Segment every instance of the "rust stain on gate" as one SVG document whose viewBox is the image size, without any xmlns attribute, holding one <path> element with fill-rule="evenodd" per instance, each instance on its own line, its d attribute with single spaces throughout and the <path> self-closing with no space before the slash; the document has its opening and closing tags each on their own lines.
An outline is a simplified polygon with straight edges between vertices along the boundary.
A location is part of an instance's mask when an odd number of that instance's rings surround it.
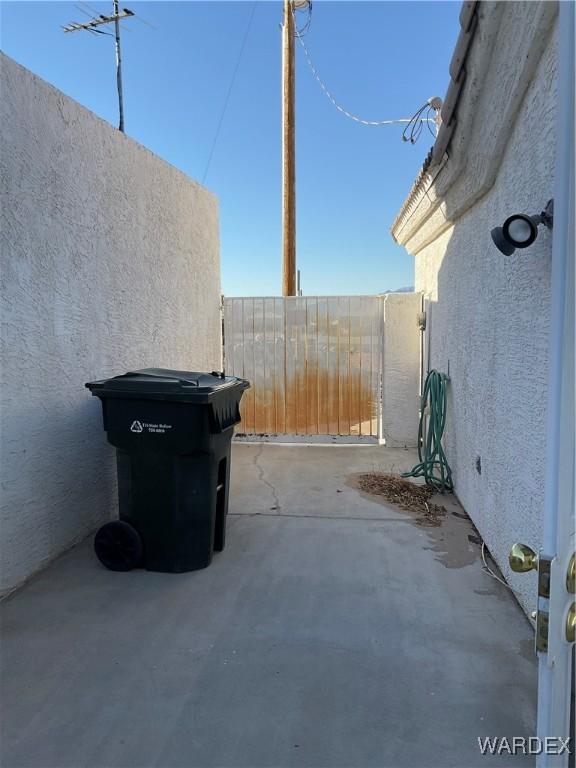
<svg viewBox="0 0 576 768">
<path fill-rule="evenodd" d="M 359 435 L 378 436 L 382 349 L 381 344 L 381 300 L 374 296 L 343 297 L 225 298 L 224 305 L 225 368 L 228 373 L 248 379 L 252 386 L 244 395 L 241 406 L 242 424 L 240 430 L 246 434 Z"/>
</svg>

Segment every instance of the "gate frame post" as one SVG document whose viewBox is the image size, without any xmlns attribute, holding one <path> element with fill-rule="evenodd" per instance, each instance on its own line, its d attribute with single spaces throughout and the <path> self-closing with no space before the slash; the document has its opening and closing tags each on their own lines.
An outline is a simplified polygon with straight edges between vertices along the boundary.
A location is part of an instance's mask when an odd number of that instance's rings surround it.
<svg viewBox="0 0 576 768">
<path fill-rule="evenodd" d="M 377 296 L 378 301 L 379 323 L 379 369 L 378 380 L 377 403 L 377 437 L 379 445 L 385 445 L 386 442 L 383 431 L 383 410 L 384 388 L 384 369 L 385 359 L 384 338 L 385 340 L 384 328 L 385 322 L 384 311 L 386 295 Z"/>
</svg>

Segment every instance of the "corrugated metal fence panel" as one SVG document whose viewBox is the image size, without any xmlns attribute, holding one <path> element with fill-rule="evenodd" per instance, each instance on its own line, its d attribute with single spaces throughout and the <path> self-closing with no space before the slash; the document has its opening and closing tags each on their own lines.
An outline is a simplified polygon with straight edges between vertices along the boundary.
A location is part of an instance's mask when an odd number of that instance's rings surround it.
<svg viewBox="0 0 576 768">
<path fill-rule="evenodd" d="M 242 420 L 241 431 L 248 434 L 357 435 L 378 436 L 382 349 L 382 303 L 379 297 L 358 296 L 354 297 L 272 297 L 224 298 L 224 314 L 225 366 L 228 373 L 248 379 L 252 385 L 243 398 L 241 408 Z"/>
</svg>

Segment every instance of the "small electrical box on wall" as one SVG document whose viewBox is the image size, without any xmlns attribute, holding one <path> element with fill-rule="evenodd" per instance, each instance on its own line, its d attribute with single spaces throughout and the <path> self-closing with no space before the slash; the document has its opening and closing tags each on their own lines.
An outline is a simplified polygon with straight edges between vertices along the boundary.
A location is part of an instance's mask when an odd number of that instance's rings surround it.
<svg viewBox="0 0 576 768">
<path fill-rule="evenodd" d="M 417 321 L 420 331 L 424 331 L 426 328 L 426 313 L 427 312 L 423 311 L 417 314 Z"/>
</svg>

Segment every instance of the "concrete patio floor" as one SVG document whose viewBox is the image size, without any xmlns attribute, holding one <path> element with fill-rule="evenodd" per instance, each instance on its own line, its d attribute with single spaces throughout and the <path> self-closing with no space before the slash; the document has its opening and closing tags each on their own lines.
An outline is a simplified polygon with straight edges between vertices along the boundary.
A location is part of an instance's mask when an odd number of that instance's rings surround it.
<svg viewBox="0 0 576 768">
<path fill-rule="evenodd" d="M 370 446 L 236 444 L 233 449 L 233 476 L 227 546 L 208 569 L 178 576 L 137 571 L 125 574 L 108 572 L 97 563 L 88 541 L 71 550 L 2 604 L 2 704 L 1 763 L 3 767 L 71 768 L 338 767 L 413 767 L 436 768 L 532 764 L 532 757 L 481 757 L 476 737 L 533 735 L 535 722 L 536 666 L 532 651 L 533 631 L 509 591 L 483 571 L 477 534 L 453 498 L 441 525 L 434 528 L 355 489 L 352 474 L 363 471 L 408 469 L 414 462 L 414 452 Z"/>
</svg>

